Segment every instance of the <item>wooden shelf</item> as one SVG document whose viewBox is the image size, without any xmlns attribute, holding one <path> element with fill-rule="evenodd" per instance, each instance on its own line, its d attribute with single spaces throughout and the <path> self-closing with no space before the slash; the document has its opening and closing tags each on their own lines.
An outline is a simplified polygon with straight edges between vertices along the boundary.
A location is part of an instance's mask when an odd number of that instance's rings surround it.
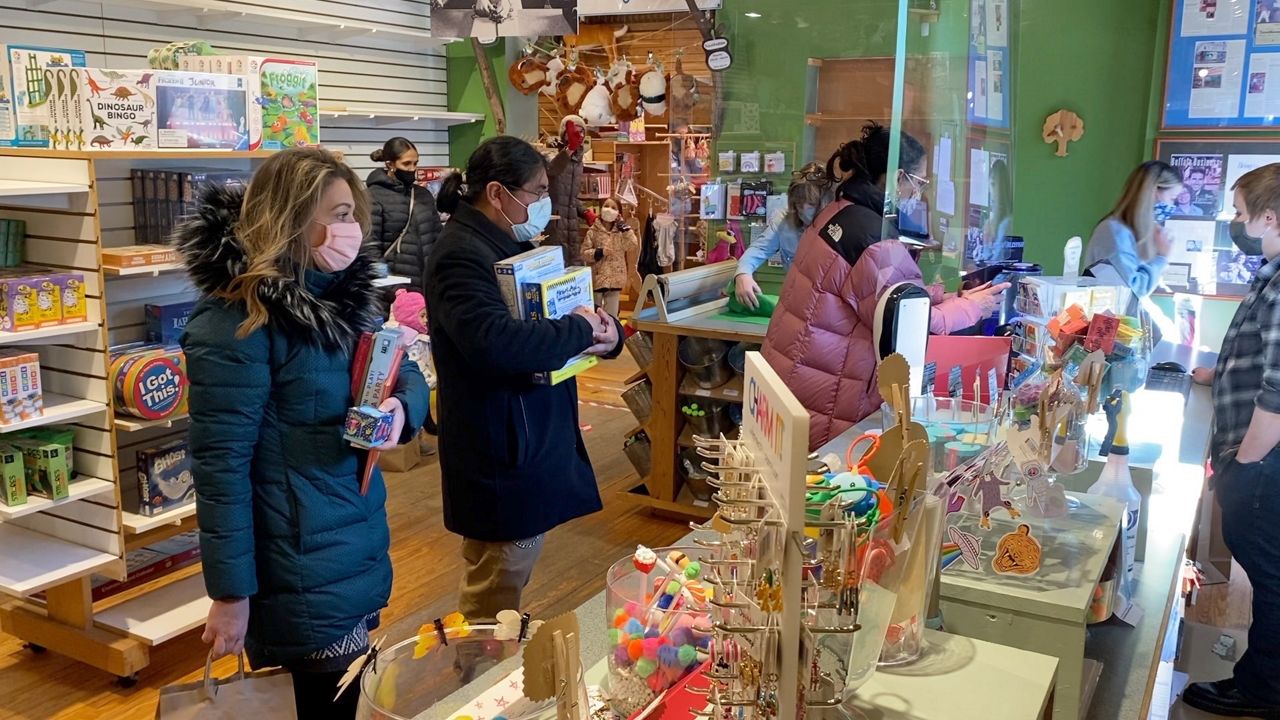
<svg viewBox="0 0 1280 720">
<path fill-rule="evenodd" d="M 86 399 L 72 398 L 47 392 L 43 396 L 44 411 L 42 416 L 5 425 L 0 425 L 0 434 L 72 420 L 106 410 L 107 405 Z"/>
<path fill-rule="evenodd" d="M 0 332 L 0 345 L 23 344 L 32 344 L 42 340 L 49 340 L 68 337 L 85 333 L 95 333 L 101 328 L 97 322 L 80 322 L 18 332 Z"/>
<path fill-rule="evenodd" d="M 103 266 L 102 270 L 106 275 L 115 276 L 157 276 L 164 273 L 177 272 L 185 271 L 185 266 L 180 263 L 162 263 L 150 265 L 127 268 L 118 268 Z"/>
<path fill-rule="evenodd" d="M 14 506 L 0 505 L 0 520 L 9 520 L 44 511 L 57 506 L 113 492 L 116 484 L 103 480 L 89 477 L 85 477 L 71 482 L 69 486 L 69 497 L 55 500 L 39 496 L 29 496 L 25 504 Z"/>
<path fill-rule="evenodd" d="M 694 499 L 687 489 L 681 493 L 678 500 L 669 501 L 651 497 L 641 489 L 645 487 L 643 483 L 629 490 L 618 493 L 619 497 L 630 504 L 648 509 L 661 516 L 704 522 L 712 518 L 717 510 L 711 503 L 703 503 Z"/>
<path fill-rule="evenodd" d="M 624 381 L 625 385 L 629 386 L 648 377 L 649 371 L 648 367 L 639 370 Z"/>
<path fill-rule="evenodd" d="M 377 125 L 410 121 L 430 120 L 439 121 L 450 126 L 484 121 L 487 117 L 483 114 L 434 110 L 423 110 L 390 106 L 369 106 L 322 107 L 319 112 L 322 116 L 359 118 L 376 121 Z"/>
<path fill-rule="evenodd" d="M 0 556 L 0 592 L 20 597 L 28 596 L 56 585 L 88 575 L 120 561 L 116 555 L 106 553 L 7 523 L 0 523 L 0 547 L 5 549 Z"/>
<path fill-rule="evenodd" d="M 679 388 L 679 394 L 684 395 L 709 398 L 734 403 L 743 403 L 743 395 L 744 377 L 735 374 L 727 383 L 716 388 L 709 389 L 699 386 L 690 374 L 686 374 Z"/>
<path fill-rule="evenodd" d="M 141 534 L 168 525 L 180 524 L 184 519 L 195 516 L 197 506 L 193 503 L 153 516 L 148 516 L 126 512 L 122 512 L 122 522 L 126 532 L 132 534 Z"/>
<path fill-rule="evenodd" d="M 102 160 L 122 160 L 129 161 L 153 159 L 258 159 L 270 157 L 274 151 L 265 150 L 247 151 L 205 150 L 164 150 L 142 151 L 121 151 L 117 152 L 101 151 L 93 152 L 79 151 L 52 150 L 45 148 L 12 148 L 0 148 L 0 156 L 10 156 L 61 159 Z"/>
<path fill-rule="evenodd" d="M 158 645 L 204 625 L 212 602 L 207 596 L 203 575 L 198 573 L 162 586 L 131 599 L 95 613 L 95 625 L 101 628 L 117 631 L 150 646 Z"/>
<path fill-rule="evenodd" d="M 188 419 L 189 415 L 181 415 L 158 420 L 146 420 L 121 416 L 115 419 L 115 428 L 120 431 L 133 432 L 150 428 L 168 428 L 173 426 L 175 422 L 183 421 Z"/>
</svg>

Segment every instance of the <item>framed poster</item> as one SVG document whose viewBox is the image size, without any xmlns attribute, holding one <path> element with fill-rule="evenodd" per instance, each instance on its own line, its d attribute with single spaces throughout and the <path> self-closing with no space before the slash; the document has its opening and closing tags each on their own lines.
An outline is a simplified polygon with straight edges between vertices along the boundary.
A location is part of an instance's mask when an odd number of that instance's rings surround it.
<svg viewBox="0 0 1280 720">
<path fill-rule="evenodd" d="M 1208 138 L 1157 139 L 1155 157 L 1180 169 L 1184 178 L 1184 190 L 1174 202 L 1178 209 L 1165 226 L 1175 239 L 1164 283 L 1172 289 L 1208 296 L 1240 296 L 1246 293 L 1255 273 L 1263 263 L 1262 256 L 1247 256 L 1231 242 L 1230 223 L 1234 216 L 1232 186 L 1246 172 L 1261 166 L 1280 162 L 1280 139 Z"/>
<path fill-rule="evenodd" d="M 1010 60 L 1010 0 L 970 0 L 970 41 L 968 71 L 969 100 L 967 110 L 968 120 L 972 123 L 992 128 L 1006 129 L 1010 127 L 1011 64 Z"/>
<path fill-rule="evenodd" d="M 1171 0 L 1173 7 L 1164 95 L 1163 129 L 1214 128 L 1265 128 L 1275 126 L 1280 115 L 1280 0 Z"/>
</svg>

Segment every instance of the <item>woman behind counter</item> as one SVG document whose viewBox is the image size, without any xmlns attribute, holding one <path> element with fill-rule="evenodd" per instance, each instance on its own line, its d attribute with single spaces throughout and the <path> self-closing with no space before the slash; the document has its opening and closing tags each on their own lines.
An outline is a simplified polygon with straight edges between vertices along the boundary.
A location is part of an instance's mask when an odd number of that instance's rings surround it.
<svg viewBox="0 0 1280 720">
<path fill-rule="evenodd" d="M 494 263 L 534 248 L 530 241 L 542 233 L 551 216 L 546 162 L 527 141 L 501 135 L 480 144 L 467 163 L 465 179 L 456 172 L 445 180 L 438 199 L 442 210 L 452 215 L 427 267 L 427 300 L 430 332 L 439 386 L 439 451 L 446 528 L 463 537 L 464 572 L 458 609 L 473 623 L 493 619 L 500 610 L 520 608 L 521 595 L 541 551 L 545 532 L 603 507 L 579 425 L 576 381 L 570 379 L 555 385 L 534 384 L 532 374 L 558 369 L 580 352 L 615 358 L 623 347 L 619 322 L 604 312 L 581 308 L 562 319 L 533 322 L 513 317 L 504 300 L 494 273 Z"/>
<path fill-rule="evenodd" d="M 1176 212 L 1175 200 L 1183 190 L 1183 179 L 1179 170 L 1163 162 L 1147 161 L 1129 175 L 1117 205 L 1096 227 L 1086 249 L 1084 264 L 1086 268 L 1105 262 L 1111 265 L 1128 284 L 1139 300 L 1147 297 L 1156 289 L 1167 266 L 1173 240 L 1163 223 Z"/>
<path fill-rule="evenodd" d="M 739 260 L 735 280 L 735 293 L 739 302 L 751 308 L 757 308 L 762 291 L 752 275 L 775 255 L 780 255 L 784 271 L 789 270 L 794 260 L 801 235 L 811 225 L 819 210 L 831 200 L 832 184 L 822 166 L 816 163 L 809 163 L 794 174 L 787 193 L 788 207 L 774 215 L 764 233 L 755 240 Z"/>
</svg>

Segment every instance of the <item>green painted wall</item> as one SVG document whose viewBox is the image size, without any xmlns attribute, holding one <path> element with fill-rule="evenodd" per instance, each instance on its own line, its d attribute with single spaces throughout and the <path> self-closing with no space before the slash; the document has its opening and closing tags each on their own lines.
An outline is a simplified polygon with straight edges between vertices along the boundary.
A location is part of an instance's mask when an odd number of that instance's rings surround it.
<svg viewBox="0 0 1280 720">
<path fill-rule="evenodd" d="M 1161 83 L 1165 34 L 1158 22 L 1160 7 L 1169 4 L 1168 0 L 1021 0 L 1020 53 L 1016 83 L 1015 232 L 1027 238 L 1027 258 L 1054 274 L 1062 270 L 1061 249 L 1068 238 L 1077 234 L 1087 242 L 1096 222 L 1113 206 L 1127 173 L 1150 155 L 1152 87 Z M 1059 158 L 1040 136 L 1045 117 L 1062 108 L 1073 110 L 1085 120 L 1085 137 L 1069 146 L 1069 157 Z"/>
<path fill-rule="evenodd" d="M 472 152 L 484 138 L 491 137 L 496 134 L 496 128 L 470 42 L 456 42 L 446 45 L 448 106 L 450 111 L 484 113 L 486 118 L 485 122 L 451 126 L 449 130 L 450 164 L 456 167 L 463 167 Z M 504 43 L 500 42 L 486 48 L 502 84 L 507 85 Z"/>
</svg>

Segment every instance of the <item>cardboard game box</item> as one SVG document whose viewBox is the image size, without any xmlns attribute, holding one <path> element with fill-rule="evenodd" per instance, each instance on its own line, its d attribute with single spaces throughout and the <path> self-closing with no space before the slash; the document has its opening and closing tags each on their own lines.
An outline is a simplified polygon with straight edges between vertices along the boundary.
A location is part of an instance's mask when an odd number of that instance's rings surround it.
<svg viewBox="0 0 1280 720">
<path fill-rule="evenodd" d="M 163 304 L 146 304 L 144 308 L 146 324 L 146 341 L 166 345 L 177 345 L 189 319 L 195 304 L 191 299 Z"/>
<path fill-rule="evenodd" d="M 594 300 L 591 269 L 584 267 L 574 267 L 559 276 L 523 285 L 523 294 L 528 313 L 527 318 L 531 320 L 543 320 L 558 319 L 568 316 L 580 307 L 594 308 Z M 559 370 L 534 374 L 534 383 L 554 385 L 577 375 L 597 365 L 599 361 L 598 356 L 581 354 L 572 358 Z"/>
<path fill-rule="evenodd" d="M 0 449 L 0 502 L 7 506 L 24 505 L 27 501 L 27 492 L 24 465 L 24 457 L 20 451 L 11 445 L 2 445 Z"/>
<path fill-rule="evenodd" d="M 250 144 L 247 80 L 245 76 L 158 70 L 154 79 L 157 108 L 157 147 L 164 149 L 202 149 L 249 150 Z"/>
<path fill-rule="evenodd" d="M 565 270 L 563 250 L 559 245 L 545 245 L 495 263 L 495 273 L 505 301 L 514 318 L 523 318 L 527 316 L 524 302 L 523 285 L 563 274 Z"/>
<path fill-rule="evenodd" d="M 69 85 L 71 74 L 69 69 L 86 67 L 86 54 L 80 50 L 14 45 L 7 45 L 5 55 L 8 66 L 7 83 L 14 114 L 13 133 L 7 144 L 22 147 L 49 147 L 53 118 L 50 113 L 50 99 L 57 89 L 57 79 L 61 70 Z M 0 143 L 5 137 L 0 133 Z M 0 120 L 0 129 L 5 124 Z"/>
<path fill-rule="evenodd" d="M 39 361 L 39 357 L 36 353 L 15 349 L 0 350 L 0 425 L 6 425 L 39 417 L 43 414 L 43 400 Z"/>
<path fill-rule="evenodd" d="M 250 149 L 274 149 L 317 144 L 320 139 L 318 89 L 318 69 L 316 61 L 244 55 L 184 56 L 180 61 L 180 69 L 198 72 L 235 74 L 246 76 L 249 95 L 249 121 L 251 129 Z"/>
<path fill-rule="evenodd" d="M 171 247 L 156 245 L 137 245 L 102 249 L 102 262 L 105 267 L 117 269 L 126 269 L 173 263 L 178 261 L 177 251 Z"/>
<path fill-rule="evenodd" d="M 80 128 L 84 132 L 89 150 L 147 150 L 155 148 L 156 122 L 157 115 L 154 82 L 156 70 L 118 70 L 87 68 L 82 71 L 79 97 L 85 98 L 87 112 Z"/>
<path fill-rule="evenodd" d="M 138 492 L 138 514 L 152 516 L 195 502 L 195 493 L 188 440 L 184 438 L 160 446 L 137 451 Z"/>
</svg>

